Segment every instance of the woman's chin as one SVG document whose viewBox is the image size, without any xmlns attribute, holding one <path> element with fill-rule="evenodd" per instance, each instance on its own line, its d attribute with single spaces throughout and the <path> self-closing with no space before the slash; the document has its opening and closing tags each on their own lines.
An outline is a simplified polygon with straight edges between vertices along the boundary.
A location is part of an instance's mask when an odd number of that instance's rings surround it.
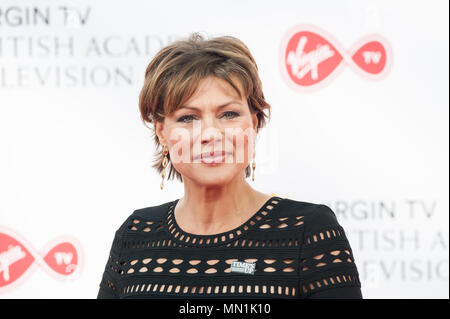
<svg viewBox="0 0 450 319">
<path fill-rule="evenodd" d="M 196 183 L 201 185 L 216 186 L 225 185 L 229 183 L 234 177 L 236 172 L 226 169 L 222 169 L 214 168 L 216 169 L 202 170 L 198 170 L 195 175 L 190 178 L 196 182 Z"/>
</svg>

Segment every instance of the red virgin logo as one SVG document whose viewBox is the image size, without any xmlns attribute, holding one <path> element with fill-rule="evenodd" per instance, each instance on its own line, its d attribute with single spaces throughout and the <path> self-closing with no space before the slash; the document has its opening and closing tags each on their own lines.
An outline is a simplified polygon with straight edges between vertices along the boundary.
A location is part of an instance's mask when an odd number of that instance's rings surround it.
<svg viewBox="0 0 450 319">
<path fill-rule="evenodd" d="M 33 247 L 23 238 L 18 234 L 8 228 L 0 227 L 0 293 L 13 288 L 29 276 L 38 265 L 56 279 L 61 280 L 73 279 L 76 274 L 80 272 L 81 262 L 80 246 L 77 240 L 69 236 L 63 236 L 53 240 L 40 252 L 35 251 Z"/>
<path fill-rule="evenodd" d="M 388 43 L 382 36 L 375 34 L 369 35 L 361 39 L 347 51 L 328 33 L 316 27 L 305 25 L 298 25 L 287 32 L 282 41 L 280 55 L 280 66 L 283 77 L 291 88 L 302 92 L 315 90 L 327 84 L 340 73 L 345 65 L 366 79 L 375 80 L 383 79 L 389 73 L 392 63 L 392 51 Z"/>
</svg>

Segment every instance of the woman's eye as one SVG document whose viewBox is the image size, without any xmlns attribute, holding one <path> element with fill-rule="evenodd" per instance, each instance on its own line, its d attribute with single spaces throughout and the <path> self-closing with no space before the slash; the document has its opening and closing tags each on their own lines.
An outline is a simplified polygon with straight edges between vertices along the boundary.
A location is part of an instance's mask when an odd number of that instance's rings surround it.
<svg viewBox="0 0 450 319">
<path fill-rule="evenodd" d="M 233 118 L 239 116 L 239 113 L 231 111 L 228 111 L 224 113 L 224 115 L 225 117 L 229 118 Z M 225 116 L 227 114 L 231 115 L 231 117 L 227 116 Z"/>
<path fill-rule="evenodd" d="M 240 115 L 239 114 L 239 113 L 232 111 L 228 111 L 224 113 L 223 112 L 223 117 L 230 119 L 234 118 Z M 195 119 L 196 118 L 192 115 L 185 115 L 181 117 L 176 121 L 178 122 L 187 123 L 191 122 L 190 119 L 193 118 Z"/>
<path fill-rule="evenodd" d="M 189 122 L 184 120 L 186 119 L 193 118 L 193 116 L 191 115 L 186 115 L 181 117 L 176 121 L 178 122 L 182 122 L 187 123 Z"/>
</svg>

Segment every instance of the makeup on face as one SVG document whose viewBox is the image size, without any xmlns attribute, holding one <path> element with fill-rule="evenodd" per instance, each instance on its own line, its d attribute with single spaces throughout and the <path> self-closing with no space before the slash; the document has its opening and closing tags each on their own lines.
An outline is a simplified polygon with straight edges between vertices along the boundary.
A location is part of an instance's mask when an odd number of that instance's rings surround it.
<svg viewBox="0 0 450 319">
<path fill-rule="evenodd" d="M 214 152 L 205 152 L 198 155 L 194 157 L 194 161 L 199 161 L 199 159 L 201 163 L 205 165 L 217 165 L 222 164 L 224 163 L 227 156 L 232 156 L 233 154 L 232 152 L 220 151 L 216 151 Z"/>
</svg>

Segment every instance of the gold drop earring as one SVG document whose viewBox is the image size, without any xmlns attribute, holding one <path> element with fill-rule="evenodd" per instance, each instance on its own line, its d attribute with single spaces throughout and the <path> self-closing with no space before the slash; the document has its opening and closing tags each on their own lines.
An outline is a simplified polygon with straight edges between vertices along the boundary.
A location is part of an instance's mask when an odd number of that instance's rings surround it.
<svg viewBox="0 0 450 319">
<path fill-rule="evenodd" d="M 164 186 L 165 170 L 165 169 L 168 164 L 168 159 L 167 155 L 169 151 L 167 146 L 165 145 L 163 145 L 163 151 L 164 157 L 162 162 L 163 168 L 162 173 L 161 171 L 162 180 L 160 186 L 161 190 L 162 190 Z"/>
</svg>

